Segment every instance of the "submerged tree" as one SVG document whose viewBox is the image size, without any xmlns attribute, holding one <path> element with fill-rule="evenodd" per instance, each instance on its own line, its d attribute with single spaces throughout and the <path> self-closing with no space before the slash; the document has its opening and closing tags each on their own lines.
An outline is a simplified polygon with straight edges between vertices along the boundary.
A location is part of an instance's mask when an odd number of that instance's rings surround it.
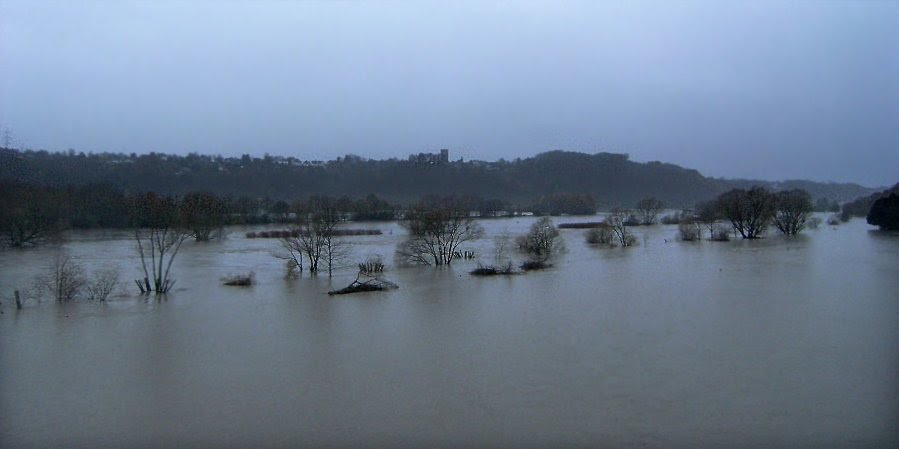
<svg viewBox="0 0 899 449">
<path fill-rule="evenodd" d="M 755 239 L 760 237 L 775 214 L 776 202 L 775 196 L 766 189 L 762 187 L 755 186 L 748 190 L 740 189 L 734 189 L 720 195 L 716 201 L 721 215 L 728 220 L 736 231 L 745 239 Z"/>
<path fill-rule="evenodd" d="M 647 197 L 637 202 L 636 207 L 636 212 L 637 212 L 640 224 L 647 225 L 651 225 L 655 224 L 659 214 L 664 209 L 664 203 L 661 201 L 653 197 Z"/>
<path fill-rule="evenodd" d="M 398 246 L 397 255 L 403 262 L 427 265 L 447 265 L 451 264 L 459 247 L 462 243 L 480 238 L 483 234 L 483 229 L 455 199 L 429 199 L 421 202 L 409 210 L 402 224 L 408 230 L 409 238 Z"/>
<path fill-rule="evenodd" d="M 882 230 L 895 230 L 899 229 L 899 195 L 892 193 L 887 197 L 883 197 L 875 201 L 870 210 L 866 218 L 868 224 L 879 226 Z"/>
<path fill-rule="evenodd" d="M 685 216 L 678 224 L 678 236 L 681 241 L 696 241 L 700 240 L 703 226 L 700 222 L 696 220 L 691 216 Z"/>
<path fill-rule="evenodd" d="M 545 262 L 558 253 L 563 249 L 562 239 L 552 220 L 548 217 L 543 217 L 534 222 L 531 226 L 529 231 L 526 235 L 518 237 L 517 241 L 519 248 L 528 254 L 530 260 L 537 262 Z"/>
<path fill-rule="evenodd" d="M 628 217 L 630 216 L 629 211 L 620 209 L 613 209 L 603 222 L 609 226 L 616 244 L 625 247 L 636 245 L 636 238 L 630 232 L 628 228 Z"/>
<path fill-rule="evenodd" d="M 290 268 L 303 270 L 303 257 L 307 259 L 309 272 L 314 275 L 319 272 L 319 265 L 323 261 L 329 276 L 345 261 L 347 254 L 347 246 L 344 241 L 337 236 L 338 229 L 342 222 L 341 212 L 330 202 L 315 203 L 309 208 L 300 209 L 297 214 L 297 226 L 290 235 L 281 239 L 281 243 L 286 252 L 278 257 L 288 261 L 288 276 L 291 277 Z"/>
<path fill-rule="evenodd" d="M 189 231 L 182 227 L 178 215 L 178 204 L 174 198 L 160 196 L 154 193 L 146 193 L 135 196 L 131 214 L 132 227 L 144 274 L 144 279 L 135 281 L 142 293 L 154 292 L 158 295 L 168 293 L 176 282 L 169 277 L 173 261 L 177 255 L 183 242 L 191 235 Z"/>
<path fill-rule="evenodd" d="M 699 223 L 708 230 L 710 239 L 714 239 L 714 233 L 716 225 L 721 219 L 720 209 L 715 201 L 704 201 L 696 204 L 694 214 L 694 220 Z"/>
<path fill-rule="evenodd" d="M 57 302 L 66 302 L 75 299 L 82 291 L 86 284 L 83 268 L 67 254 L 59 254 L 54 259 L 48 270 L 47 274 L 38 278 L 36 282 L 38 289 L 43 290 L 52 295 Z"/>
<path fill-rule="evenodd" d="M 116 288 L 119 283 L 119 272 L 114 269 L 105 269 L 94 272 L 92 278 L 86 283 L 87 299 L 94 300 L 105 301 Z"/>
<path fill-rule="evenodd" d="M 804 229 L 808 220 L 811 216 L 813 209 L 811 197 L 807 191 L 800 189 L 781 191 L 776 194 L 776 208 L 773 221 L 778 230 L 787 235 L 796 235 Z"/>
<path fill-rule="evenodd" d="M 591 229 L 587 232 L 586 237 L 587 242 L 593 244 L 599 244 L 611 246 L 619 246 L 626 247 L 635 245 L 637 241 L 629 229 L 628 218 L 630 215 L 629 211 L 617 208 L 612 210 L 599 226 Z"/>
<path fill-rule="evenodd" d="M 5 183 L 0 183 L 0 230 L 2 242 L 11 247 L 22 247 L 33 246 L 60 236 L 61 231 L 66 228 L 66 221 L 62 218 L 66 215 L 64 210 L 66 206 L 61 196 L 62 192 L 51 188 Z"/>
<path fill-rule="evenodd" d="M 180 203 L 179 208 L 183 225 L 189 231 L 196 241 L 208 241 L 221 235 L 226 218 L 226 213 L 224 201 L 210 192 L 192 192 L 185 195 Z"/>
</svg>

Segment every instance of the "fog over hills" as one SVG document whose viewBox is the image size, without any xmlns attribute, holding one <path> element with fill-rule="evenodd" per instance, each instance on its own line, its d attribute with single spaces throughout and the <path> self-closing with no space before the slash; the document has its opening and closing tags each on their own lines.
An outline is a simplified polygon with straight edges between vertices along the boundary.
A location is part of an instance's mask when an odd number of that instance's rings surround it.
<svg viewBox="0 0 899 449">
<path fill-rule="evenodd" d="M 664 161 L 700 170 L 706 177 L 831 180 L 883 186 L 894 184 L 899 162 L 899 3 L 893 1 L 565 1 L 489 2 L 472 0 L 404 2 L 278 1 L 94 1 L 0 0 L 0 128 L 11 130 L 18 147 L 64 151 L 160 152 L 263 156 L 263 152 L 326 161 L 351 152 L 379 160 L 430 149 L 451 148 L 455 159 L 511 160 L 554 149 L 629 153 L 633 161 Z"/>
</svg>

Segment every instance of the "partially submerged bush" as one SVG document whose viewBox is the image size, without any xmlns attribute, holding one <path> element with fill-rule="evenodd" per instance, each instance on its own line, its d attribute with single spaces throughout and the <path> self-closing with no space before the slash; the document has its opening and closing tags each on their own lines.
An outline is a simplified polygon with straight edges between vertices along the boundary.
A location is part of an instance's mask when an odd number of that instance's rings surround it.
<svg viewBox="0 0 899 449">
<path fill-rule="evenodd" d="M 245 237 L 250 239 L 257 238 L 297 238 L 304 232 L 299 229 L 295 229 L 291 230 L 267 230 L 255 232 L 246 232 Z M 365 236 L 382 235 L 382 231 L 378 229 L 335 229 L 331 232 L 333 236 Z"/>
<path fill-rule="evenodd" d="M 564 250 L 562 239 L 552 220 L 548 217 L 543 217 L 534 222 L 530 228 L 528 234 L 521 236 L 516 239 L 519 249 L 526 253 L 531 260 L 544 262 L 556 255 Z"/>
<path fill-rule="evenodd" d="M 701 238 L 701 225 L 695 222 L 689 221 L 683 221 L 678 224 L 678 235 L 680 240 L 685 241 L 699 241 Z"/>
<path fill-rule="evenodd" d="M 518 274 L 513 267 L 513 263 L 508 253 L 511 242 L 510 236 L 504 233 L 494 238 L 494 244 L 493 255 L 491 263 L 486 264 L 479 260 L 476 269 L 469 273 L 476 276 L 483 276 L 506 275 Z"/>
<path fill-rule="evenodd" d="M 711 241 L 725 242 L 730 241 L 731 231 L 727 226 L 716 225 L 713 229 L 711 233 L 712 234 Z"/>
<path fill-rule="evenodd" d="M 835 226 L 840 225 L 843 221 L 847 221 L 852 218 L 851 217 L 847 218 L 847 220 L 843 220 L 841 216 L 836 214 L 834 214 L 829 216 L 826 222 L 828 225 Z"/>
<path fill-rule="evenodd" d="M 368 257 L 365 261 L 358 264 L 359 272 L 367 275 L 378 274 L 383 273 L 385 269 L 385 264 L 382 259 L 380 255 L 376 255 Z"/>
<path fill-rule="evenodd" d="M 53 262 L 50 266 L 46 275 L 40 276 L 35 280 L 36 291 L 44 291 L 52 295 L 57 302 L 65 302 L 76 299 L 83 289 L 86 283 L 83 268 L 68 255 L 63 254 L 55 257 Z"/>
<path fill-rule="evenodd" d="M 661 216 L 660 222 L 665 225 L 675 225 L 680 223 L 680 218 L 678 214 L 669 214 L 662 217 Z"/>
<path fill-rule="evenodd" d="M 92 278 L 86 285 L 87 293 L 87 298 L 91 300 L 105 301 L 108 297 L 115 289 L 119 284 L 119 271 L 112 269 L 108 269 L 95 272 Z"/>
<path fill-rule="evenodd" d="M 625 226 L 639 226 L 644 224 L 636 215 L 630 214 L 632 215 L 628 215 L 624 221 Z"/>
<path fill-rule="evenodd" d="M 525 271 L 542 270 L 551 267 L 552 265 L 545 262 L 546 261 L 533 260 L 529 260 L 521 264 L 520 268 Z"/>
<path fill-rule="evenodd" d="M 395 289 L 399 289 L 398 285 L 379 276 L 370 276 L 361 272 L 357 274 L 356 279 L 348 286 L 342 289 L 330 291 L 329 290 L 328 295 L 339 295 L 363 292 L 381 291 Z"/>
<path fill-rule="evenodd" d="M 614 237 L 611 227 L 604 223 L 600 223 L 600 226 L 588 230 L 586 234 L 586 239 L 587 243 L 594 244 L 612 245 Z"/>
<path fill-rule="evenodd" d="M 560 223 L 558 226 L 559 229 L 588 229 L 597 228 L 602 226 L 602 222 L 584 222 L 580 223 Z"/>
<path fill-rule="evenodd" d="M 636 245 L 637 239 L 628 229 L 628 223 L 633 215 L 630 215 L 626 210 L 614 209 L 604 220 L 601 226 L 591 229 L 587 233 L 586 238 L 588 243 L 612 246 L 619 246 L 626 247 Z"/>
<path fill-rule="evenodd" d="M 234 274 L 226 276 L 222 280 L 223 284 L 227 286 L 252 286 L 255 282 L 255 272 L 250 272 L 246 274 Z"/>
<path fill-rule="evenodd" d="M 506 265 L 498 267 L 494 265 L 483 265 L 479 263 L 477 268 L 469 273 L 476 276 L 512 275 L 518 273 L 514 270 L 511 260 Z"/>
<path fill-rule="evenodd" d="M 817 217 L 812 217 L 810 218 L 809 218 L 806 224 L 809 229 L 818 229 L 820 225 L 822 222 L 821 218 Z"/>
</svg>

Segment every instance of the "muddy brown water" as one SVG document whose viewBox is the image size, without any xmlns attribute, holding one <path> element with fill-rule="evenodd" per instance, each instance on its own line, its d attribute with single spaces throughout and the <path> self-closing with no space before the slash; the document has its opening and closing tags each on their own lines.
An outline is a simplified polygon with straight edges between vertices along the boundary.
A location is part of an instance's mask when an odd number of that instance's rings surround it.
<svg viewBox="0 0 899 449">
<path fill-rule="evenodd" d="M 79 301 L 66 304 L 31 300 L 18 313 L 11 299 L 13 288 L 25 288 L 59 251 L 66 251 L 88 269 L 116 266 L 128 282 L 139 275 L 134 245 L 123 232 L 76 232 L 62 246 L 0 253 L 0 445 L 5 448 L 246 447 L 898 447 L 899 438 L 899 235 L 877 232 L 858 219 L 836 228 L 825 226 L 793 239 L 773 235 L 761 241 L 677 243 L 673 225 L 634 229 L 641 243 L 635 248 L 599 249 L 586 245 L 583 230 L 562 230 L 567 249 L 550 270 L 509 277 L 475 278 L 468 274 L 476 262 L 460 260 L 448 268 L 390 268 L 387 277 L 401 286 L 397 291 L 330 297 L 325 292 L 348 285 L 355 274 L 348 268 L 334 275 L 285 281 L 276 240 L 244 238 L 245 228 L 233 228 L 224 242 L 185 244 L 172 269 L 177 288 L 163 300 L 142 297 L 128 283 L 106 303 Z M 375 223 L 385 234 L 350 238 L 355 257 L 381 253 L 388 261 L 405 231 L 393 223 Z M 493 235 L 524 233 L 533 218 L 483 220 L 488 238 L 463 246 L 488 259 Z M 254 271 L 258 284 L 247 289 L 222 286 L 221 276 Z M 588 217 L 556 222 L 596 220 Z"/>
</svg>

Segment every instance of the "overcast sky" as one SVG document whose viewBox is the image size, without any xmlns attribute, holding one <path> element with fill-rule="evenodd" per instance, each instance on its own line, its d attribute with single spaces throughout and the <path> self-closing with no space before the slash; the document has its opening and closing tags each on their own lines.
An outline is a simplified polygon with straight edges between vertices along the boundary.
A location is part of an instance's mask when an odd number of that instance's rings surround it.
<svg viewBox="0 0 899 449">
<path fill-rule="evenodd" d="M 406 157 L 409 153 L 449 148 L 453 159 L 512 159 L 554 149 L 625 152 L 638 161 L 660 160 L 694 168 L 709 176 L 850 181 L 872 186 L 899 182 L 899 2 L 856 1 L 568 2 L 250 2 L 0 1 L 0 121 L 23 146 L 37 149 L 98 151 L 292 155 L 305 159 L 329 159 L 349 153 L 371 158 Z"/>
</svg>

